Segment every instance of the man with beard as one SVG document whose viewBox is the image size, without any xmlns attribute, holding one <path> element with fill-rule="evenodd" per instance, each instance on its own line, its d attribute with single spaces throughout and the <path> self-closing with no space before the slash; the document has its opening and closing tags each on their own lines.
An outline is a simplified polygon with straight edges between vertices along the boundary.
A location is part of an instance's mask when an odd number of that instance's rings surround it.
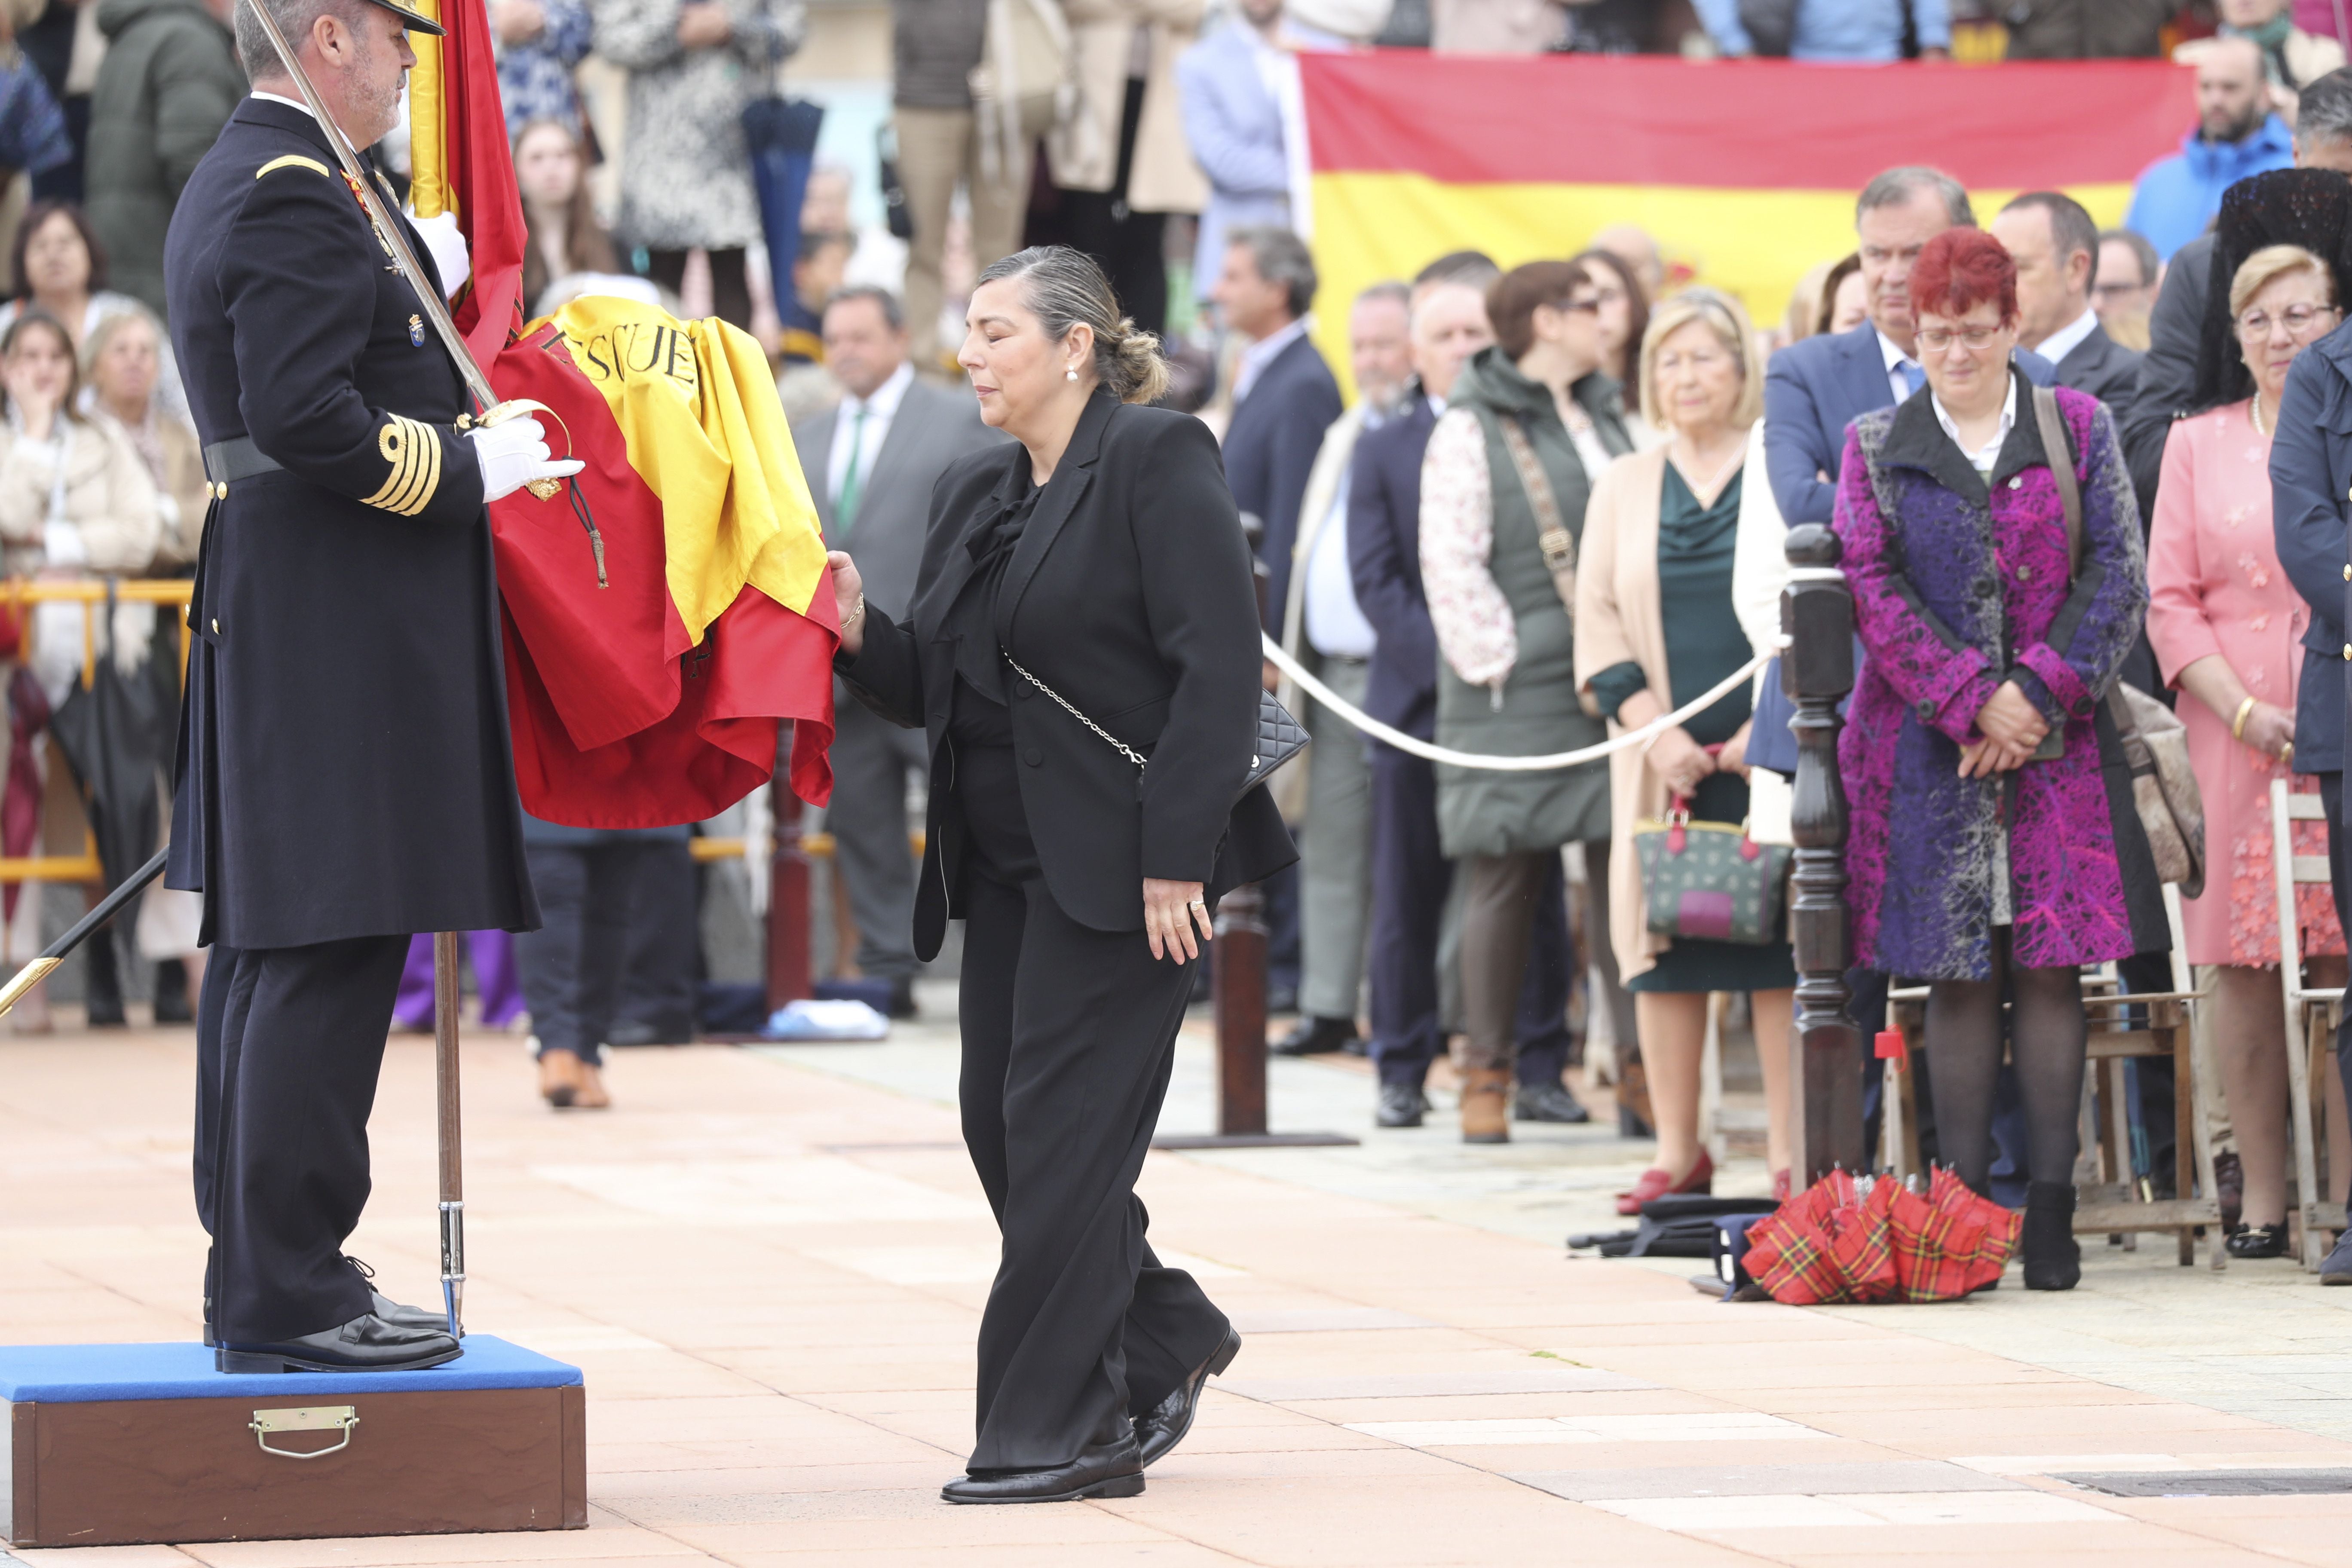
<svg viewBox="0 0 2352 1568">
<path fill-rule="evenodd" d="M 408 281 L 248 1 L 235 19 L 239 56 L 255 87 L 187 184 L 165 242 L 169 314 L 214 496 L 188 621 L 193 634 L 167 885 L 204 892 L 204 941 L 215 945 L 200 1004 L 195 1197 L 213 1243 L 206 1279 L 206 1332 L 223 1372 L 404 1370 L 460 1353 L 441 1315 L 390 1301 L 341 1250 L 370 1192 L 366 1129 L 403 961 L 415 931 L 535 928 L 539 913 L 524 862 L 503 689 L 486 501 L 583 465 L 551 460 L 537 420 L 474 426 L 458 368 L 423 319 L 427 303 Z M 411 51 L 405 29 L 442 29 L 389 0 L 269 0 L 272 16 L 342 135 L 364 148 L 394 128 Z M 464 247 L 446 217 L 433 238 L 394 216 L 444 295 L 466 280 Z"/>
</svg>

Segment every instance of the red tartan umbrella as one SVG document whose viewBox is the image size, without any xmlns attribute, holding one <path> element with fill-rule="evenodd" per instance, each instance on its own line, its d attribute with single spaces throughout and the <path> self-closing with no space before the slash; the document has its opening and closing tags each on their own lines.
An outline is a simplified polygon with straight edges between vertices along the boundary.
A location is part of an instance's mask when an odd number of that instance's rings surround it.
<svg viewBox="0 0 2352 1568">
<path fill-rule="evenodd" d="M 1775 1300 L 1791 1304 L 1914 1302 L 1955 1300 L 1998 1279 L 2019 1238 L 2020 1216 L 1972 1192 L 1948 1170 L 1937 1168 L 1924 1195 L 1888 1178 L 1856 1178 L 1835 1171 L 1748 1227 L 1745 1267 Z"/>
</svg>

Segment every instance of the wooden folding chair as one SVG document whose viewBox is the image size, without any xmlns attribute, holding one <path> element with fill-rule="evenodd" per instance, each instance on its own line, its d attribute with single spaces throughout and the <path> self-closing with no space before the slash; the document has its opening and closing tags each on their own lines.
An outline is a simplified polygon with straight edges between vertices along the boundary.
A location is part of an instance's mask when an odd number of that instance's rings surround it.
<svg viewBox="0 0 2352 1568">
<path fill-rule="evenodd" d="M 2300 1229 L 2300 1253 L 2306 1269 L 2317 1270 L 2330 1247 L 2322 1234 L 2346 1228 L 2346 1205 L 2328 1202 L 2317 1150 L 2321 1126 L 2315 1110 L 2325 1093 L 2314 1094 L 2314 1075 L 2326 1070 L 2344 999 L 2343 987 L 2309 987 L 2305 982 L 2297 893 L 2298 886 L 2332 883 L 2326 856 L 2294 854 L 2292 825 L 2301 821 L 2325 821 L 2320 795 L 2293 792 L 2284 779 L 2273 779 L 2271 789 L 2274 865 L 2282 960 L 2280 971 L 2284 1002 L 2295 1163 L 2296 1216 Z"/>
</svg>

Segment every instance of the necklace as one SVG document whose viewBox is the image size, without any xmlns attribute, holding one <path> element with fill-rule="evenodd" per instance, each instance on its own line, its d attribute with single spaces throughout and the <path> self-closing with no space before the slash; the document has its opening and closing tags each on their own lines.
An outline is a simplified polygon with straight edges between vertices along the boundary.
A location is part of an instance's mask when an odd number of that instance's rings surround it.
<svg viewBox="0 0 2352 1568">
<path fill-rule="evenodd" d="M 1702 504 L 1710 505 L 1736 469 L 1745 462 L 1747 456 L 1747 440 L 1743 437 L 1730 455 L 1729 458 L 1719 468 L 1704 489 L 1694 487 L 1694 495 L 1702 499 Z M 1683 472 L 1686 484 L 1690 479 L 1690 469 L 1677 460 L 1675 467 Z M 1695 442 L 1690 444 L 1687 437 L 1683 437 L 1684 442 L 1690 445 L 1694 459 L 1698 456 Z"/>
<path fill-rule="evenodd" d="M 2250 416 L 2252 426 L 2258 436 L 2267 437 L 2268 433 L 2263 416 L 2262 407 L 2262 395 L 2258 389 L 2254 394 L 2250 405 Z"/>
</svg>

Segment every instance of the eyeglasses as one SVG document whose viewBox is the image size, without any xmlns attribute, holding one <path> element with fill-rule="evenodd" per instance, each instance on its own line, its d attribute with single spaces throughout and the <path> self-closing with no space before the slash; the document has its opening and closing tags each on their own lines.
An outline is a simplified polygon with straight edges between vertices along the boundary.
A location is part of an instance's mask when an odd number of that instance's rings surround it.
<svg viewBox="0 0 2352 1568">
<path fill-rule="evenodd" d="M 2333 321 L 2340 313 L 2336 307 L 2304 305 L 2289 306 L 2274 316 L 2260 310 L 2248 310 L 2237 319 L 2236 328 L 2239 337 L 2248 341 L 2260 341 L 2269 336 L 2274 325 L 2284 323 L 2292 338 L 2301 339 L 2309 334 L 2315 326 Z"/>
<path fill-rule="evenodd" d="M 1942 329 L 1921 329 L 1916 333 L 1916 343 L 1921 350 L 1930 353 L 1942 352 L 1957 341 L 1971 353 L 1982 351 L 1991 345 L 2003 329 L 2000 326 L 1980 326 L 1969 327 L 1956 331 Z"/>
</svg>

